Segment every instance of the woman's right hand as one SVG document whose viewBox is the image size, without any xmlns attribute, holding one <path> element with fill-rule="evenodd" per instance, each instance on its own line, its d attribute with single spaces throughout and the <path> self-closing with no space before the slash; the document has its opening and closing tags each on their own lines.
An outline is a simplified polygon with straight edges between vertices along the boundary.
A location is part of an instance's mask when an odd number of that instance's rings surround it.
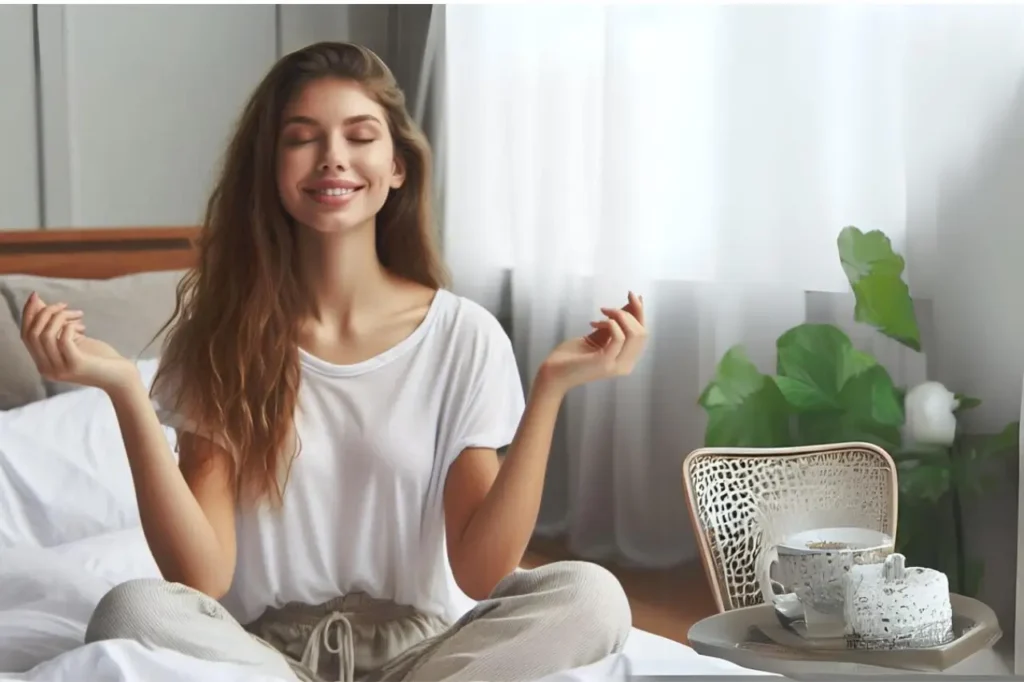
<svg viewBox="0 0 1024 682">
<path fill-rule="evenodd" d="M 66 303 L 46 304 L 34 291 L 26 302 L 22 316 L 21 337 L 41 375 L 47 380 L 72 383 L 99 388 L 106 391 L 130 381 L 138 375 L 135 363 L 125 358 L 107 343 L 84 336 L 83 312 L 68 309 Z"/>
</svg>

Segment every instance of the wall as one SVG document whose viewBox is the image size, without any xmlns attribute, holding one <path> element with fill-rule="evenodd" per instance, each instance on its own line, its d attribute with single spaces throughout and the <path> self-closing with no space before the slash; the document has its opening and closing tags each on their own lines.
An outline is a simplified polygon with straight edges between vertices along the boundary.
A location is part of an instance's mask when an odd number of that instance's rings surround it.
<svg viewBox="0 0 1024 682">
<path fill-rule="evenodd" d="M 986 401 L 969 422 L 975 432 L 999 431 L 1007 422 L 1021 418 L 1021 382 L 1024 375 L 1024 305 L 1020 304 L 1024 285 L 1024 270 L 1019 266 L 1024 253 L 1024 208 L 1020 188 L 1024 178 L 1024 78 L 998 124 L 993 126 L 966 167 L 951 170 L 943 188 L 942 199 L 937 208 L 940 272 L 947 273 L 936 286 L 936 332 L 940 341 L 936 361 L 936 375 Z M 985 561 L 990 578 L 984 582 L 982 598 L 994 608 L 1008 632 L 1013 624 L 1013 602 L 1018 588 L 1016 565 L 1022 558 L 1016 553 L 1019 490 L 1019 459 L 1006 465 L 999 490 L 979 501 L 972 520 L 974 548 Z"/>
<path fill-rule="evenodd" d="M 349 40 L 363 43 L 389 60 L 393 6 L 384 5 L 112 5 L 0 6 L 0 66 L 4 96 L 0 101 L 0 181 L 0 229 L 194 224 L 200 220 L 222 152 L 245 100 L 279 55 L 319 40 Z"/>
<path fill-rule="evenodd" d="M 388 59 L 391 48 L 391 26 L 394 7 L 387 5 L 278 5 L 279 10 L 282 54 L 290 52 L 315 42 L 337 40 L 358 42 Z"/>
<path fill-rule="evenodd" d="M 64 148 L 48 147 L 46 208 L 47 224 L 64 224 L 84 227 L 157 223 L 190 224 L 197 222 L 219 157 L 231 133 L 231 126 L 249 93 L 275 58 L 275 7 L 150 5 L 146 6 L 75 6 L 63 8 L 64 40 L 47 40 L 43 45 L 69 65 L 60 95 L 65 97 L 44 100 L 44 110 L 55 118 L 51 126 L 66 126 L 69 144 Z M 67 184 L 59 185 L 50 168 L 69 168 Z"/>
<path fill-rule="evenodd" d="M 33 227 L 40 225 L 39 165 L 34 42 L 34 14 L 32 5 L 0 5 L 0 91 L 3 95 L 0 99 L 0 170 L 0 227 L 26 226 Z"/>
</svg>

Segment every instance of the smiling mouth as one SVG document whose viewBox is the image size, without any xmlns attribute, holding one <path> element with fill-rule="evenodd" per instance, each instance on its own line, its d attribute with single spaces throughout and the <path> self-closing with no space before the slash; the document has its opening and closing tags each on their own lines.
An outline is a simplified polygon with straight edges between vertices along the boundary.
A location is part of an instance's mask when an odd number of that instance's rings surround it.
<svg viewBox="0 0 1024 682">
<path fill-rule="evenodd" d="M 315 196 L 337 197 L 349 195 L 362 188 L 358 187 L 356 188 L 336 188 L 314 189 L 308 189 L 307 192 Z"/>
<path fill-rule="evenodd" d="M 312 189 L 305 190 L 308 196 L 315 202 L 329 208 L 342 208 L 348 205 L 356 193 L 364 187 L 347 187 L 343 188 L 333 187 L 334 188 Z"/>
</svg>

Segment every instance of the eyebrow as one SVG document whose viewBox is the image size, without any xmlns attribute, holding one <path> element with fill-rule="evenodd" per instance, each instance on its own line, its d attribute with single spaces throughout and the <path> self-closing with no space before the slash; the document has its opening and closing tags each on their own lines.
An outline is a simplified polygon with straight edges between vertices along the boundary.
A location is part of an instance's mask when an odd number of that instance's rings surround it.
<svg viewBox="0 0 1024 682">
<path fill-rule="evenodd" d="M 343 125 L 350 125 L 370 121 L 381 124 L 380 120 L 374 116 L 369 114 L 362 114 L 349 117 L 343 120 Z M 309 117 L 303 116 L 293 116 L 288 118 L 284 121 L 284 125 L 295 124 L 301 124 L 319 126 L 319 122 Z"/>
</svg>

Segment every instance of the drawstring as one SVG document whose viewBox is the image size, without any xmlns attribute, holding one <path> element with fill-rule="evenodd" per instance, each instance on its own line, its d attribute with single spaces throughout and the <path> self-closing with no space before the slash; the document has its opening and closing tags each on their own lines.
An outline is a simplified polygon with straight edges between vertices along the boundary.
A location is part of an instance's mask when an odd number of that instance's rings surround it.
<svg viewBox="0 0 1024 682">
<path fill-rule="evenodd" d="M 398 604 L 390 600 L 369 598 L 365 593 L 356 592 L 315 605 L 290 602 L 281 607 L 267 608 L 259 618 L 245 626 L 245 630 L 268 646 L 285 654 L 295 676 L 304 682 L 329 682 L 321 677 L 321 663 L 333 682 L 355 682 L 356 675 L 379 670 L 402 652 L 444 631 L 447 625 L 441 618 L 421 613 L 411 606 Z M 332 673 L 337 660 L 337 673 Z"/>
<path fill-rule="evenodd" d="M 334 611 L 322 618 L 314 628 L 308 639 L 300 662 L 318 675 L 319 668 L 320 648 L 322 644 L 331 653 L 335 654 L 338 658 L 340 676 L 338 682 L 354 682 L 355 676 L 355 659 L 353 633 L 352 626 L 345 613 Z M 335 633 L 334 644 L 330 638 L 331 632 Z"/>
</svg>

